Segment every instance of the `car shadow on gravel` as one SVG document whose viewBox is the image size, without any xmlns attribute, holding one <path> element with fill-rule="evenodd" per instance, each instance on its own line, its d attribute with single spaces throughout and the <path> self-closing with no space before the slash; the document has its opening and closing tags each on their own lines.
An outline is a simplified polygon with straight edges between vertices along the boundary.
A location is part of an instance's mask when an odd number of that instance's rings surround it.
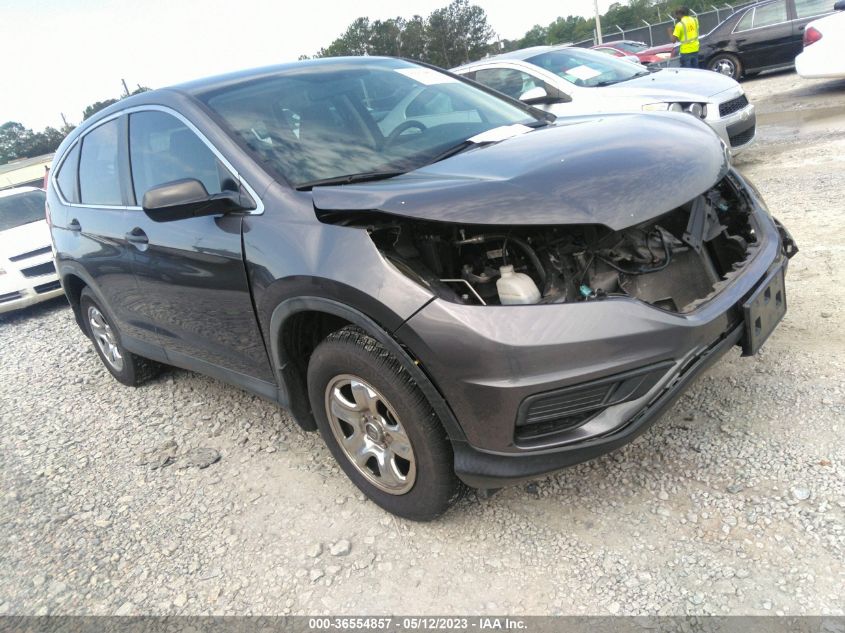
<svg viewBox="0 0 845 633">
<path fill-rule="evenodd" d="M 8 313 L 0 314 L 0 325 L 14 324 L 31 319 L 39 319 L 60 311 L 69 309 L 69 305 L 65 296 L 60 296 L 49 300 Z"/>
</svg>

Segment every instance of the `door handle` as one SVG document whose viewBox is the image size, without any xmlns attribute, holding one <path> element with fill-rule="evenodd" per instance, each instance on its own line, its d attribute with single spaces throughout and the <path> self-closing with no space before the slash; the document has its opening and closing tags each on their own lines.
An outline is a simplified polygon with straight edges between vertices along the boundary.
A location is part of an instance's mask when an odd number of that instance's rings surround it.
<svg viewBox="0 0 845 633">
<path fill-rule="evenodd" d="M 69 222 L 68 227 L 67 225 L 68 230 L 75 232 L 80 232 L 82 228 L 80 222 L 75 218 Z"/>
<path fill-rule="evenodd" d="M 129 232 L 125 236 L 128 242 L 140 246 L 147 245 L 149 241 L 146 233 L 139 227 L 135 227 Z"/>
</svg>

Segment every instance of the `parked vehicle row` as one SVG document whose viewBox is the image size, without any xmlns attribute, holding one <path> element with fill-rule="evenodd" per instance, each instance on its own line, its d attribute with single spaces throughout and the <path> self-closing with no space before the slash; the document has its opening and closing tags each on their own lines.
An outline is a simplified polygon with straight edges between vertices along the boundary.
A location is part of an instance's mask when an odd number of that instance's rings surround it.
<svg viewBox="0 0 845 633">
<path fill-rule="evenodd" d="M 632 58 L 643 65 L 656 64 L 667 61 L 672 55 L 673 45 L 658 47 L 649 47 L 646 43 L 630 40 L 616 40 L 597 45 L 591 46 L 592 50 L 596 50 L 614 56 L 628 59 Z"/>
<path fill-rule="evenodd" d="M 842 53 L 845 42 L 845 2 L 841 2 L 842 8 L 836 13 L 809 23 L 804 30 L 803 52 L 797 56 L 795 63 L 797 72 L 804 78 L 838 78 L 845 77 L 845 57 Z"/>
<path fill-rule="evenodd" d="M 393 513 L 419 521 L 437 517 L 459 496 L 463 484 L 490 490 L 595 457 L 629 442 L 649 426 L 703 370 L 736 344 L 748 355 L 756 353 L 786 312 L 785 270 L 796 248 L 787 231 L 769 213 L 756 190 L 731 167 L 728 149 L 704 122 L 738 93 L 730 80 L 704 73 L 635 75 L 635 66 L 596 52 L 576 64 L 562 59 L 568 51 L 553 49 L 494 61 L 504 66 L 464 66 L 459 75 L 403 60 L 370 57 L 313 60 L 217 77 L 129 97 L 91 117 L 65 139 L 58 151 L 46 194 L 57 268 L 77 322 L 114 378 L 138 386 L 165 364 L 196 370 L 234 384 L 288 407 L 302 428 L 319 430 L 341 468 L 371 500 Z M 560 118 L 474 81 L 522 68 L 529 82 L 506 92 L 541 106 L 637 81 L 653 88 L 650 102 L 668 107 Z M 697 88 L 693 93 L 665 88 L 663 78 Z"/>
<path fill-rule="evenodd" d="M 54 265 L 49 232 L 44 212 L 46 195 L 42 189 L 31 187 L 18 187 L 0 191 L 0 314 L 25 307 L 35 303 L 59 296 L 63 293 Z"/>
<path fill-rule="evenodd" d="M 499 55 L 461 66 L 453 71 L 509 96 L 560 116 L 589 115 L 608 112 L 668 111 L 686 113 L 707 123 L 722 139 L 735 155 L 753 141 L 756 131 L 756 115 L 743 90 L 736 81 L 718 74 L 695 69 L 649 69 L 587 49 L 568 46 L 537 46 Z"/>
<path fill-rule="evenodd" d="M 811 22 L 836 10 L 845 10 L 845 0 L 762 0 L 742 7 L 700 38 L 701 47 L 699 53 L 701 67 L 723 74 L 736 80 L 753 76 L 763 71 L 790 67 L 796 63 L 796 57 L 808 41 L 805 32 Z M 634 56 L 643 64 L 661 63 L 677 54 L 677 43 L 648 48 L 644 43 L 627 40 L 618 40 L 591 47 L 618 57 Z M 841 49 L 837 48 L 830 58 L 822 59 L 820 51 L 814 54 L 820 56 L 808 63 L 827 66 L 833 64 L 829 72 L 836 73 L 836 61 L 842 57 Z M 817 30 L 810 38 L 810 42 L 819 35 Z M 835 19 L 829 28 L 835 28 Z"/>
<path fill-rule="evenodd" d="M 834 10 L 834 0 L 765 0 L 743 8 L 726 19 L 701 38 L 700 58 L 706 67 L 735 79 L 751 76 L 765 70 L 792 66 L 801 50 L 804 31 L 808 23 Z"/>
</svg>

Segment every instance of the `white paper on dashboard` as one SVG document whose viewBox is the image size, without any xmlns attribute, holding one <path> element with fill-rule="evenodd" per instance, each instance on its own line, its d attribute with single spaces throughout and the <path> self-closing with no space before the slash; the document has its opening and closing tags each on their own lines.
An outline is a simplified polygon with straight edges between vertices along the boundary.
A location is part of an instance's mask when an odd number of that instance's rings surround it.
<svg viewBox="0 0 845 633">
<path fill-rule="evenodd" d="M 597 77 L 603 73 L 585 65 L 581 65 L 564 71 L 569 75 L 581 80 L 588 80 Z"/>
<path fill-rule="evenodd" d="M 521 124 L 514 124 L 512 125 L 502 126 L 494 128 L 478 134 L 468 139 L 469 142 L 478 143 L 485 143 L 501 141 L 531 131 L 532 128 Z"/>
<path fill-rule="evenodd" d="M 409 68 L 396 69 L 397 72 L 425 85 L 431 85 L 447 83 L 457 83 L 458 80 L 442 73 L 437 72 L 431 69 L 419 67 Z"/>
</svg>

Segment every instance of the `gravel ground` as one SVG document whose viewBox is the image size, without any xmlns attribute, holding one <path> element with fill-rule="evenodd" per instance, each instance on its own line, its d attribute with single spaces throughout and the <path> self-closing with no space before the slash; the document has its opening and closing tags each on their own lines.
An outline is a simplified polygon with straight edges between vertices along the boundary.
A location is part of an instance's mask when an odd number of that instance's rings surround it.
<svg viewBox="0 0 845 633">
<path fill-rule="evenodd" d="M 841 197 L 845 183 L 845 82 L 808 82 L 788 72 L 745 83 L 760 112 L 759 142 L 736 161 L 797 238 L 801 251 L 788 271 L 789 314 L 757 358 L 743 359 L 733 352 L 698 382 L 661 421 L 635 443 L 611 455 L 482 500 L 470 496 L 435 524 L 413 524 L 386 515 L 369 502 L 345 479 L 316 435 L 302 433 L 283 411 L 244 392 L 196 374 L 173 370 L 139 390 L 124 388 L 110 378 L 61 300 L 0 319 L 3 360 L 0 370 L 0 613 L 47 614 L 513 613 L 528 614 L 843 614 L 845 605 L 845 455 L 842 286 L 845 255 Z M 214 449 L 221 459 L 204 463 L 195 449 Z"/>
</svg>

